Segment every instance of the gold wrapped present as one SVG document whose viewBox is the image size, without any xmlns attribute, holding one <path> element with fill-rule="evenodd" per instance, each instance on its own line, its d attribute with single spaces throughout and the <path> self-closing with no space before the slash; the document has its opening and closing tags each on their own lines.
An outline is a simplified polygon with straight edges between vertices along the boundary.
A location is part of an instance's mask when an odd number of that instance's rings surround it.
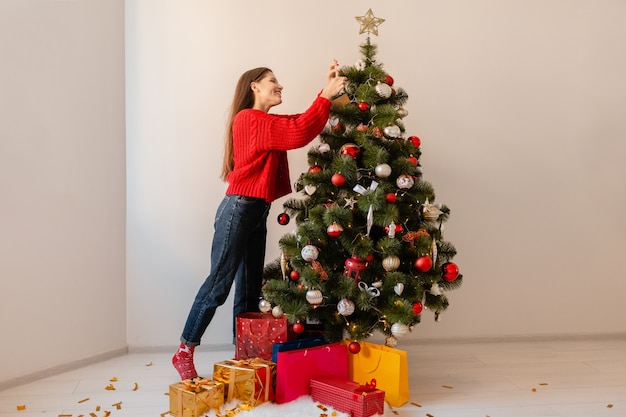
<svg viewBox="0 0 626 417">
<path fill-rule="evenodd" d="M 225 403 L 235 399 L 239 400 L 244 404 L 253 407 L 261 403 L 274 400 L 273 382 L 275 373 L 275 363 L 259 358 L 250 358 L 252 359 L 234 360 L 230 360 L 214 363 L 214 370 L 213 379 L 223 383 L 225 387 Z"/>
<path fill-rule="evenodd" d="M 170 385 L 169 391 L 170 413 L 177 417 L 199 417 L 206 413 L 212 409 L 217 409 L 224 403 L 224 386 L 221 382 L 200 378 L 194 378 Z"/>
</svg>

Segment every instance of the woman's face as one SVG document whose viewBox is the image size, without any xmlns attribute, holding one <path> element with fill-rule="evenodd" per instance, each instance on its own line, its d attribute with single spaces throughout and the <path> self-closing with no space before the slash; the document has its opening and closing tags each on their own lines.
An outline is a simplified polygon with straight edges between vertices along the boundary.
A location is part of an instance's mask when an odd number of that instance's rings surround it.
<svg viewBox="0 0 626 417">
<path fill-rule="evenodd" d="M 278 82 L 272 71 L 266 73 L 261 80 L 251 83 L 251 87 L 254 93 L 255 100 L 253 108 L 267 112 L 272 107 L 282 103 L 281 93 L 283 88 Z"/>
</svg>

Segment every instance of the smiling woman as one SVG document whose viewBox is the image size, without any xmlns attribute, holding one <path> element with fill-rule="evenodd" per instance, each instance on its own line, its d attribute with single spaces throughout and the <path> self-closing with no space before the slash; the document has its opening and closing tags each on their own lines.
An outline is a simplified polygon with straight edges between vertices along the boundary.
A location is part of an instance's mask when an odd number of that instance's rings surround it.
<svg viewBox="0 0 626 417">
<path fill-rule="evenodd" d="M 287 155 L 287 151 L 307 145 L 322 131 L 328 119 L 331 106 L 330 99 L 344 89 L 345 79 L 337 74 L 337 63 L 333 62 L 328 71 L 325 86 L 311 105 L 304 113 L 292 115 L 276 115 L 267 113 L 271 108 L 282 103 L 282 88 L 272 70 L 265 67 L 254 68 L 242 74 L 237 84 L 231 108 L 226 137 L 222 176 L 229 184 L 215 217 L 215 229 L 211 257 L 211 271 L 199 290 L 193 303 L 180 339 L 181 343 L 172 361 L 182 380 L 197 376 L 193 358 L 194 350 L 211 321 L 218 306 L 224 304 L 234 282 L 235 286 L 233 317 L 243 312 L 258 311 L 258 302 L 261 292 L 262 274 L 264 266 L 267 230 L 266 222 L 271 202 L 291 192 Z"/>
</svg>

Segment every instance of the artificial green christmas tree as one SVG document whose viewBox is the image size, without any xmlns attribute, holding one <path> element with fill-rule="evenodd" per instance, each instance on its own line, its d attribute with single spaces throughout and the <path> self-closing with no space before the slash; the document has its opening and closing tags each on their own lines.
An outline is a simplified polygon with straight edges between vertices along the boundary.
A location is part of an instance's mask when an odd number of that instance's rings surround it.
<svg viewBox="0 0 626 417">
<path fill-rule="evenodd" d="M 367 40 L 360 48 L 362 57 L 353 65 L 340 68 L 341 75 L 347 77 L 346 92 L 335 100 L 328 125 L 320 135 L 320 144 L 308 150 L 309 169 L 298 178 L 295 189 L 303 194 L 284 203 L 284 212 L 278 218 L 279 223 L 287 224 L 291 218 L 295 218 L 296 230 L 280 238 L 281 258 L 265 267 L 261 310 L 278 315 L 286 314 L 296 334 L 312 323 L 319 323 L 328 342 L 347 339 L 364 340 L 378 330 L 387 335 L 387 344 L 392 346 L 419 322 L 423 310 L 433 311 L 436 321 L 449 304 L 445 292 L 459 286 L 463 279 L 452 259 L 457 252 L 453 245 L 443 239 L 442 226 L 451 213 L 447 206 L 436 203 L 433 186 L 423 179 L 420 167 L 420 139 L 415 135 L 407 133 L 402 120 L 409 115 L 404 106 L 408 100 L 407 92 L 394 85 L 394 80 L 376 60 L 377 46 L 371 43 L 370 33 L 377 33 L 377 26 L 384 21 L 369 14 L 358 19 L 362 32 L 367 32 Z"/>
</svg>

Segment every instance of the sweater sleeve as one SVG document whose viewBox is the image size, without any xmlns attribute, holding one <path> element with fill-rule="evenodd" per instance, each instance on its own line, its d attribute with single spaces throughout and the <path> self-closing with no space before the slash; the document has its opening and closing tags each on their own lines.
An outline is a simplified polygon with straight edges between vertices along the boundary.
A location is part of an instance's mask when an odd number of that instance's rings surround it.
<svg viewBox="0 0 626 417">
<path fill-rule="evenodd" d="M 331 102 L 328 99 L 318 96 L 311 105 L 304 113 L 293 115 L 279 115 L 265 114 L 255 119 L 258 138 L 262 141 L 257 144 L 260 150 L 276 150 L 283 151 L 300 148 L 308 144 L 320 134 L 324 127 L 328 119 L 331 106 Z"/>
</svg>

